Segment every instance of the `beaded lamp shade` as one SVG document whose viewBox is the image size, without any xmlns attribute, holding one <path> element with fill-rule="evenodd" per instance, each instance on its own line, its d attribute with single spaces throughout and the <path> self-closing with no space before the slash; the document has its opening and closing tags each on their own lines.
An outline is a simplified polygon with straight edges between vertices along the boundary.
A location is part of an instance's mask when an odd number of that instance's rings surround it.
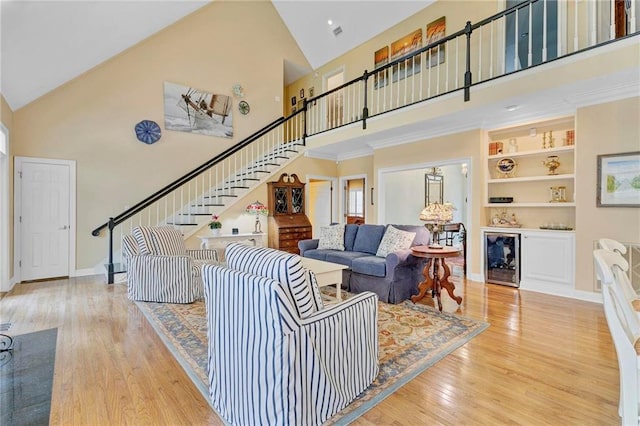
<svg viewBox="0 0 640 426">
<path fill-rule="evenodd" d="M 422 211 L 419 216 L 420 220 L 427 222 L 425 226 L 432 234 L 430 248 L 439 248 L 443 247 L 439 243 L 439 235 L 440 229 L 444 224 L 453 221 L 453 212 L 456 208 L 450 203 L 441 204 L 436 202 L 428 204 Z"/>
<path fill-rule="evenodd" d="M 266 206 L 262 203 L 257 200 L 246 207 L 245 212 L 249 214 L 256 214 L 256 220 L 254 229 L 254 233 L 262 233 L 260 220 L 259 219 L 259 215 L 268 215 L 268 210 Z"/>
</svg>

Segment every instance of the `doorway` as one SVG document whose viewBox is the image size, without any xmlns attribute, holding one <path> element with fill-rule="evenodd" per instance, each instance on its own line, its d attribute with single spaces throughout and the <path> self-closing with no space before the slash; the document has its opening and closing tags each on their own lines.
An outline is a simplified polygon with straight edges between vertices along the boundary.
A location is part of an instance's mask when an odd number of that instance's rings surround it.
<svg viewBox="0 0 640 426">
<path fill-rule="evenodd" d="M 378 179 L 380 188 L 378 192 L 380 201 L 378 204 L 378 223 L 389 223 L 419 225 L 425 224 L 419 218 L 419 214 L 429 202 L 440 202 L 441 196 L 443 202 L 451 203 L 455 207 L 453 222 L 463 222 L 468 231 L 470 227 L 469 207 L 469 177 L 471 158 L 462 158 L 426 164 L 418 164 L 380 170 Z"/>
<path fill-rule="evenodd" d="M 4 125 L 0 124 L 0 292 L 6 292 L 11 289 L 10 276 L 9 241 L 10 237 L 9 230 L 9 183 L 10 179 L 9 170 L 9 134 L 8 130 Z"/>
<path fill-rule="evenodd" d="M 365 197 L 366 179 L 366 175 L 355 175 L 353 176 L 345 176 L 340 179 L 341 198 L 341 213 L 342 223 L 349 224 L 364 224 L 366 221 L 366 211 L 365 207 L 366 203 Z"/>
<path fill-rule="evenodd" d="M 26 281 L 68 276 L 75 271 L 75 161 L 20 157 L 15 157 L 14 185 L 15 203 L 14 253 L 17 253 L 14 260 L 14 271 L 19 271 L 20 281 Z"/>
<path fill-rule="evenodd" d="M 319 238 L 319 231 L 321 226 L 325 226 L 335 222 L 337 217 L 337 208 L 336 195 L 337 179 L 332 177 L 318 176 L 310 176 L 306 176 L 307 185 L 306 198 L 306 209 L 307 215 L 312 225 L 312 232 L 313 238 Z"/>
<path fill-rule="evenodd" d="M 344 102 L 342 89 L 327 95 L 326 123 L 327 123 L 326 129 L 330 129 L 338 127 L 342 125 L 344 121 L 343 118 L 343 106 Z M 344 84 L 344 69 L 341 68 L 324 76 L 324 80 L 325 92 L 328 92 Z"/>
</svg>

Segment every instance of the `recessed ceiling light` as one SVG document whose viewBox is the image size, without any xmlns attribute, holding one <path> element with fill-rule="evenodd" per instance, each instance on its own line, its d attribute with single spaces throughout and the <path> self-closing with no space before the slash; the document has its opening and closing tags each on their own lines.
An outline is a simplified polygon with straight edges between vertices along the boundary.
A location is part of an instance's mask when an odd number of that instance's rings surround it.
<svg viewBox="0 0 640 426">
<path fill-rule="evenodd" d="M 329 26 L 330 24 L 330 26 L 333 25 L 333 22 L 330 18 L 327 22 Z"/>
<path fill-rule="evenodd" d="M 517 105 L 511 105 L 504 108 L 509 112 L 514 111 L 520 107 Z"/>
</svg>

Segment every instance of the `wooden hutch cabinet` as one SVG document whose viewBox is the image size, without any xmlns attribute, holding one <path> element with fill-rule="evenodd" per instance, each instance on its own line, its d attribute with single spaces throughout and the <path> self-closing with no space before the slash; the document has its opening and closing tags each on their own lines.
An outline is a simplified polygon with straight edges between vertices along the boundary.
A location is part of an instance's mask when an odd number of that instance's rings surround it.
<svg viewBox="0 0 640 426">
<path fill-rule="evenodd" d="M 269 228 L 268 237 L 269 247 L 292 253 L 299 254 L 298 241 L 312 238 L 312 226 L 305 213 L 305 184 L 300 181 L 295 173 L 290 175 L 285 173 L 281 175 L 278 181 L 267 183 L 268 189 Z"/>
</svg>

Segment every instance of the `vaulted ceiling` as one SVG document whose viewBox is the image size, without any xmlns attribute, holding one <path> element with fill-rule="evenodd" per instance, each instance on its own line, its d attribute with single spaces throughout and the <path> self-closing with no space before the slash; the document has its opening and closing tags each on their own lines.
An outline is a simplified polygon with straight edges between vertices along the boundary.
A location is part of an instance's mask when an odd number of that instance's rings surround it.
<svg viewBox="0 0 640 426">
<path fill-rule="evenodd" d="M 138 1 L 46 1 L 0 0 L 0 91 L 12 109 L 16 110 L 193 12 L 208 4 L 210 0 Z M 274 5 L 307 59 L 311 68 L 294 64 L 287 64 L 284 77 L 290 82 L 330 61 L 429 5 L 433 0 L 396 1 L 390 0 L 343 0 L 339 1 L 319 0 L 273 0 Z"/>
</svg>

